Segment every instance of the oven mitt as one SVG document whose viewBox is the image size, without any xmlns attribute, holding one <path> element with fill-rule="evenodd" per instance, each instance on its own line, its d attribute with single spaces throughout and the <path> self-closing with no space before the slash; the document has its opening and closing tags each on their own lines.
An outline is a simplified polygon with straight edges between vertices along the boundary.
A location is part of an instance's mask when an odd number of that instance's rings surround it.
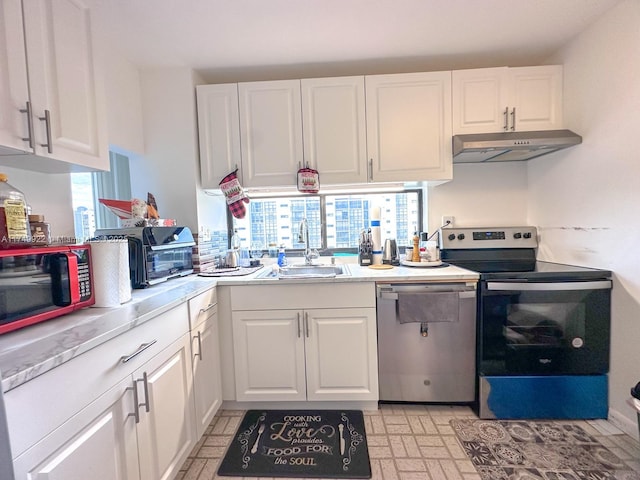
<svg viewBox="0 0 640 480">
<path fill-rule="evenodd" d="M 319 174 L 317 170 L 310 168 L 305 168 L 298 169 L 297 176 L 297 188 L 299 192 L 306 193 L 318 193 L 320 188 L 319 179 Z"/>
<path fill-rule="evenodd" d="M 237 177 L 237 170 L 224 177 L 219 184 L 222 191 L 226 198 L 226 201 L 231 212 L 234 217 L 240 219 L 244 218 L 246 214 L 246 209 L 244 203 L 249 203 L 249 198 L 245 193 Z"/>
</svg>

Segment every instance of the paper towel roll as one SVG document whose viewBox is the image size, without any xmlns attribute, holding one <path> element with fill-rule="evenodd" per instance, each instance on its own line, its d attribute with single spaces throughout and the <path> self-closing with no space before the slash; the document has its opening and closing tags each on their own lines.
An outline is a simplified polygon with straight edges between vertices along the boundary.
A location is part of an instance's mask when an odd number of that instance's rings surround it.
<svg viewBox="0 0 640 480">
<path fill-rule="evenodd" d="M 89 242 L 91 247 L 91 261 L 95 302 L 94 307 L 115 307 L 131 300 L 131 285 L 129 269 L 128 239 L 110 240 L 93 241 Z"/>
<path fill-rule="evenodd" d="M 372 245 L 372 265 L 382 265 L 382 245 L 381 240 L 380 217 L 381 211 L 380 207 L 373 207 L 371 210 L 371 223 Z"/>
</svg>

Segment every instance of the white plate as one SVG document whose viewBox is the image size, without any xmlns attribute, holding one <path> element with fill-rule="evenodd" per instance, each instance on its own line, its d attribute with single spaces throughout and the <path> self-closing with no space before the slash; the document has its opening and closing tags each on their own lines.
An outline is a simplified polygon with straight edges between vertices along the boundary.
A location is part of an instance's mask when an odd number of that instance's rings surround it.
<svg viewBox="0 0 640 480">
<path fill-rule="evenodd" d="M 436 267 L 442 265 L 442 261 L 428 262 L 416 262 L 405 260 L 404 259 L 401 263 L 406 266 L 417 267 Z"/>
</svg>

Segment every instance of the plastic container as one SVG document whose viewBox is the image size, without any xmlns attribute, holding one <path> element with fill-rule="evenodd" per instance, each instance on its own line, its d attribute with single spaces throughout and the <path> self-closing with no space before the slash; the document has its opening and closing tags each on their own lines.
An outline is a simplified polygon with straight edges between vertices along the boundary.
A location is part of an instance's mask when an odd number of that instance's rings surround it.
<svg viewBox="0 0 640 480">
<path fill-rule="evenodd" d="M 284 246 L 281 246 L 279 250 L 277 261 L 278 266 L 283 267 L 287 265 L 286 255 Z"/>
<path fill-rule="evenodd" d="M 28 217 L 32 242 L 35 245 L 47 245 L 51 244 L 51 233 L 50 224 L 46 222 L 44 216 L 35 214 L 29 214 Z"/>
<path fill-rule="evenodd" d="M 0 242 L 5 246 L 10 245 L 23 246 L 31 241 L 31 235 L 29 223 L 27 215 L 27 204 L 25 196 L 22 192 L 7 182 L 7 176 L 0 172 Z"/>
<path fill-rule="evenodd" d="M 234 249 L 239 250 L 239 249 L 241 245 L 241 240 L 237 232 L 237 229 L 234 229 L 234 232 L 231 238 L 230 245 L 231 248 Z"/>
</svg>

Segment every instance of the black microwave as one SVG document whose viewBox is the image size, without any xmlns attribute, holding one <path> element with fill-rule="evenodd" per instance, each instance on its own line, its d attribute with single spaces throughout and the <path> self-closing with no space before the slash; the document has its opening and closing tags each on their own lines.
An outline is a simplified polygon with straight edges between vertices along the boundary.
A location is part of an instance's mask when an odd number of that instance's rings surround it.
<svg viewBox="0 0 640 480">
<path fill-rule="evenodd" d="M 137 227 L 117 229 L 102 229 L 96 231 L 96 239 L 103 239 L 126 238 L 128 242 L 130 275 L 132 288 L 137 289 L 144 288 L 167 280 L 171 278 L 183 276 L 193 273 L 193 258 L 192 247 L 196 244 L 191 231 L 188 227 L 152 227 Z"/>
</svg>

